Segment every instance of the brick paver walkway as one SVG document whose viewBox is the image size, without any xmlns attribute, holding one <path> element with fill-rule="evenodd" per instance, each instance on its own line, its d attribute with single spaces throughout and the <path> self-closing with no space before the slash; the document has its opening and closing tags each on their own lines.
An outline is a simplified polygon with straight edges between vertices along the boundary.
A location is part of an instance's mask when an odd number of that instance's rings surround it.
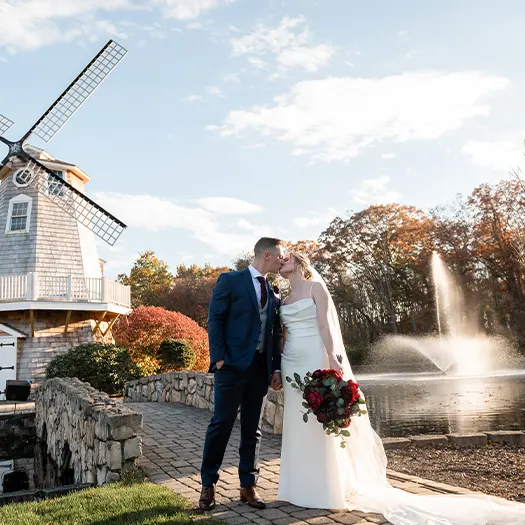
<svg viewBox="0 0 525 525">
<path fill-rule="evenodd" d="M 143 437 L 144 455 L 141 464 L 153 482 L 160 483 L 197 504 L 200 493 L 200 468 L 204 435 L 211 416 L 211 412 L 182 405 L 163 403 L 129 403 L 130 407 L 142 413 L 144 417 Z M 257 489 L 267 502 L 267 509 L 257 511 L 239 502 L 239 483 L 237 474 L 239 429 L 237 424 L 226 453 L 220 480 L 217 486 L 217 507 L 212 513 L 218 518 L 232 525 L 248 523 L 285 525 L 309 523 L 322 525 L 331 523 L 352 524 L 389 524 L 382 515 L 357 512 L 336 512 L 324 510 L 302 508 L 276 500 L 280 459 L 280 436 L 264 434 L 261 448 L 260 461 L 261 471 Z M 428 493 L 436 490 L 403 476 L 390 480 L 393 485 L 416 493 Z"/>
</svg>

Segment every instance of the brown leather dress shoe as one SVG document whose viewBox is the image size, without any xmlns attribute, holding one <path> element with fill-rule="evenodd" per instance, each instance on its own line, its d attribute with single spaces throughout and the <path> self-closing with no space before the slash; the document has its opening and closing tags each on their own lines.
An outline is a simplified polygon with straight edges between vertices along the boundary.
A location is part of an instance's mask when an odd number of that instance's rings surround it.
<svg viewBox="0 0 525 525">
<path fill-rule="evenodd" d="M 265 509 L 266 507 L 264 500 L 257 494 L 255 486 L 245 488 L 241 488 L 240 493 L 240 498 L 242 502 L 248 503 L 249 506 L 258 509 Z"/>
<path fill-rule="evenodd" d="M 199 502 L 199 509 L 204 512 L 209 511 L 215 508 L 216 504 L 215 499 L 215 486 L 204 487 L 203 485 Z"/>
</svg>

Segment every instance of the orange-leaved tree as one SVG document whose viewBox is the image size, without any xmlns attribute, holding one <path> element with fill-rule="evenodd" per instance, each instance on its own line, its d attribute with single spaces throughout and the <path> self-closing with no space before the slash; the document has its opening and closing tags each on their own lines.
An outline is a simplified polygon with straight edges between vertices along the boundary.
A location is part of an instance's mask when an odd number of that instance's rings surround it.
<svg viewBox="0 0 525 525">
<path fill-rule="evenodd" d="M 152 374 L 161 371 L 161 367 L 157 358 L 157 354 L 160 344 L 167 339 L 180 339 L 186 341 L 192 348 L 195 353 L 196 360 L 193 369 L 200 371 L 207 371 L 209 364 L 209 352 L 207 332 L 194 321 L 181 313 L 167 310 L 161 307 L 147 306 L 140 306 L 127 315 L 120 319 L 113 329 L 113 333 L 116 343 L 129 349 L 134 359 L 141 365 L 144 372 Z"/>
</svg>

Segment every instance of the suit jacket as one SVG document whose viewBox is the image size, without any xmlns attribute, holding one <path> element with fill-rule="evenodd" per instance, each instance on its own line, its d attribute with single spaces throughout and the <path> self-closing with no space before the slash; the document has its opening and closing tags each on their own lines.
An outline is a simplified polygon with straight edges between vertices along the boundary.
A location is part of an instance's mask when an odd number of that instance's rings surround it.
<svg viewBox="0 0 525 525">
<path fill-rule="evenodd" d="M 259 306 L 250 270 L 246 269 L 237 271 L 220 274 L 209 305 L 208 328 L 210 355 L 210 371 L 215 371 L 215 362 L 223 360 L 225 365 L 245 372 L 252 363 L 258 342 L 261 328 Z M 273 372 L 281 368 L 282 327 L 279 315 L 280 300 L 269 285 L 268 290 L 268 307 L 265 340 L 265 350 L 267 358 L 269 382 Z"/>
</svg>

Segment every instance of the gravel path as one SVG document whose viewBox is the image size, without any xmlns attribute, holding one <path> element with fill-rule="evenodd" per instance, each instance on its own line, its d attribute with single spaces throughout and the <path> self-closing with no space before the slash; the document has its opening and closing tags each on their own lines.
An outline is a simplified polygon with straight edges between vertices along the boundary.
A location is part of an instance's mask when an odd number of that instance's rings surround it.
<svg viewBox="0 0 525 525">
<path fill-rule="evenodd" d="M 389 468 L 399 472 L 457 486 L 474 491 L 478 491 L 516 501 L 525 502 L 525 448 L 511 445 L 490 444 L 481 448 L 432 447 L 418 448 L 411 446 L 405 449 L 387 450 L 388 464 Z"/>
</svg>

